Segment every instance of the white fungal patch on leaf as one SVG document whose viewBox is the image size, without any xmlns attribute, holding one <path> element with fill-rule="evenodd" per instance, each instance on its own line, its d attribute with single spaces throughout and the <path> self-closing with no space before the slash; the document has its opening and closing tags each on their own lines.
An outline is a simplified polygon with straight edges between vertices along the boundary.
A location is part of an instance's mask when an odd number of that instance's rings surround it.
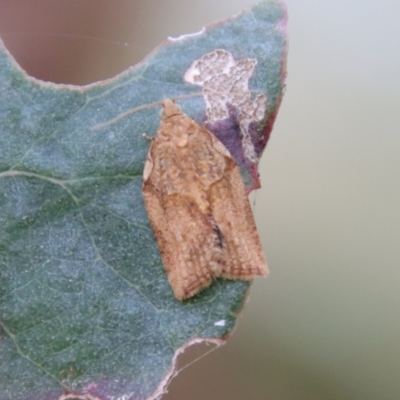
<svg viewBox="0 0 400 400">
<path fill-rule="evenodd" d="M 257 63 L 256 59 L 247 58 L 240 60 L 235 60 L 231 53 L 222 49 L 217 49 L 194 61 L 185 73 L 184 78 L 186 82 L 203 87 L 203 94 L 206 104 L 207 119 L 210 124 L 229 118 L 229 113 L 228 104 L 234 107 L 238 112 L 237 118 L 239 123 L 242 135 L 242 141 L 245 157 L 254 162 L 258 161 L 249 132 L 249 127 L 252 122 L 259 122 L 264 118 L 266 109 L 266 95 L 261 93 L 252 98 L 251 93 L 248 86 L 248 82 L 255 69 Z"/>
</svg>

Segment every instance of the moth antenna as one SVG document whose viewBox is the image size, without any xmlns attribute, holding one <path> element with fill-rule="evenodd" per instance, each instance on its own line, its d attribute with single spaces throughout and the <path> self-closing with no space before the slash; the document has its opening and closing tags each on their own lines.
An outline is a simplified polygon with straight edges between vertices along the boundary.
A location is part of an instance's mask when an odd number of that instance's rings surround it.
<svg viewBox="0 0 400 400">
<path fill-rule="evenodd" d="M 154 139 L 154 137 L 150 136 L 145 133 L 142 133 L 142 137 L 147 140 L 149 141 L 153 141 Z"/>
</svg>

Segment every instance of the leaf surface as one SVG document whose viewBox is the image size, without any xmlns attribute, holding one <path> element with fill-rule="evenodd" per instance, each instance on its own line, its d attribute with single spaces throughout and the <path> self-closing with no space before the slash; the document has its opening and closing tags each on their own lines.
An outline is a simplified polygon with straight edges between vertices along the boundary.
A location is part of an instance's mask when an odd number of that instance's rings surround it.
<svg viewBox="0 0 400 400">
<path fill-rule="evenodd" d="M 63 86 L 38 81 L 25 75 L 4 48 L 0 54 L 0 400 L 27 400 L 79 399 L 124 400 L 149 398 L 170 374 L 174 355 L 183 345 L 198 338 L 222 340 L 232 330 L 248 289 L 248 282 L 218 280 L 200 294 L 185 302 L 176 301 L 168 283 L 143 203 L 141 188 L 143 167 L 149 144 L 142 134 L 155 135 L 160 121 L 160 103 L 165 97 L 176 98 L 185 112 L 200 123 L 208 124 L 236 157 L 249 190 L 258 186 L 257 161 L 247 159 L 243 153 L 237 108 L 231 105 L 228 118 L 212 123 L 208 120 L 202 88 L 184 80 L 184 75 L 194 61 L 217 49 L 229 52 L 235 60 L 256 59 L 257 64 L 249 80 L 251 96 L 263 93 L 267 98 L 262 120 L 248 127 L 256 156 L 260 156 L 269 136 L 282 96 L 286 51 L 285 27 L 286 15 L 281 3 L 276 1 L 263 1 L 251 9 L 221 23 L 208 27 L 201 33 L 166 41 L 141 63 L 113 79 L 84 87 Z"/>
</svg>

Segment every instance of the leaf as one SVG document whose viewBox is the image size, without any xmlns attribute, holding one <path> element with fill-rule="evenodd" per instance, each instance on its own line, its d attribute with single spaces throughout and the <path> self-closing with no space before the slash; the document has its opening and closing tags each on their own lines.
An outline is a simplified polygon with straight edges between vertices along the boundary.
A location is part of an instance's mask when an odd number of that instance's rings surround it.
<svg viewBox="0 0 400 400">
<path fill-rule="evenodd" d="M 159 123 L 159 103 L 164 97 L 177 98 L 185 113 L 206 124 L 223 140 L 237 159 L 249 188 L 258 187 L 257 159 L 249 159 L 243 145 L 240 109 L 233 103 L 228 104 L 228 118 L 212 121 L 205 110 L 203 88 L 184 81 L 184 76 L 194 61 L 218 49 L 228 52 L 237 60 L 256 59 L 257 64 L 250 78 L 250 97 L 266 95 L 266 107 L 259 122 L 246 124 L 255 156 L 260 156 L 268 138 L 282 96 L 286 50 L 285 30 L 286 16 L 280 1 L 262 1 L 252 9 L 224 22 L 209 27 L 200 33 L 166 41 L 141 63 L 113 79 L 84 87 L 77 87 L 40 82 L 25 75 L 4 48 L 0 54 L 0 399 L 5 400 L 52 400 L 64 395 L 63 399 L 144 399 L 161 394 L 163 387 L 171 377 L 174 357 L 185 345 L 201 338 L 219 343 L 227 337 L 243 304 L 249 284 L 241 281 L 218 280 L 208 289 L 188 301 L 180 302 L 173 297 L 143 204 L 141 189 L 142 171 L 149 144 L 141 133 L 155 134 Z"/>
</svg>

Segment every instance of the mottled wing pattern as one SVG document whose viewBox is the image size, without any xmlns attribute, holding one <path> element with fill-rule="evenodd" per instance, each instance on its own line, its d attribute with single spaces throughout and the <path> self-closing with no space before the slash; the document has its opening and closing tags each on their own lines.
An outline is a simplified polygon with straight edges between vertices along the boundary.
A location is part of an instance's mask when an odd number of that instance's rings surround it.
<svg viewBox="0 0 400 400">
<path fill-rule="evenodd" d="M 145 191 L 145 196 L 150 218 L 157 239 L 163 262 L 170 283 L 174 291 L 175 296 L 180 300 L 190 297 L 211 283 L 214 276 L 219 276 L 222 272 L 222 268 L 226 263 L 227 255 L 226 250 L 218 245 L 218 236 L 208 218 L 199 211 L 197 207 L 189 204 L 183 207 L 182 200 L 178 195 L 166 196 L 148 196 Z"/>
<path fill-rule="evenodd" d="M 265 276 L 269 273 L 262 249 L 260 240 L 242 179 L 238 168 L 232 158 L 231 160 L 235 165 L 229 169 L 230 173 L 225 175 L 222 182 L 218 182 L 211 187 L 210 192 L 210 202 L 212 205 L 212 214 L 223 235 L 228 255 L 228 262 L 222 270 L 222 276 L 226 278 L 251 280 L 256 276 Z"/>
</svg>

